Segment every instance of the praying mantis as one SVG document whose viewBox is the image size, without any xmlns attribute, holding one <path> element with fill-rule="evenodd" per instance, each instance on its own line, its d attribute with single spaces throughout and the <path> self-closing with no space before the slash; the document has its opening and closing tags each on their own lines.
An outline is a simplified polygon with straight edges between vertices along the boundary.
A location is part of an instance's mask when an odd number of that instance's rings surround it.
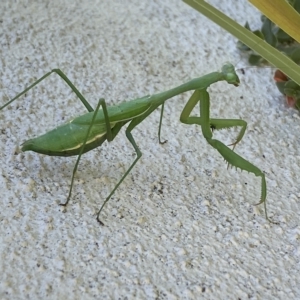
<svg viewBox="0 0 300 300">
<path fill-rule="evenodd" d="M 88 112 L 38 137 L 25 141 L 22 145 L 21 151 L 32 151 L 51 156 L 78 156 L 74 167 L 68 196 L 66 202 L 59 205 L 66 206 L 71 197 L 75 174 L 82 154 L 102 145 L 106 141 L 110 142 L 114 140 L 124 125 L 128 124 L 126 131 L 126 136 L 136 152 L 136 158 L 105 200 L 97 213 L 97 220 L 100 224 L 104 225 L 100 219 L 100 214 L 106 204 L 142 156 L 141 152 L 132 134 L 132 130 L 148 117 L 155 109 L 162 106 L 158 132 L 159 142 L 162 143 L 160 137 L 164 106 L 165 102 L 175 96 L 190 91 L 194 91 L 192 95 L 187 102 L 180 116 L 180 121 L 185 124 L 195 124 L 200 126 L 204 137 L 211 146 L 216 149 L 229 165 L 249 172 L 261 178 L 261 194 L 260 201 L 255 205 L 264 204 L 266 219 L 273 223 L 267 215 L 266 200 L 267 192 L 265 174 L 257 167 L 233 151 L 235 147 L 242 139 L 246 130 L 247 124 L 243 119 L 220 119 L 210 118 L 210 98 L 206 88 L 219 81 L 224 81 L 235 86 L 239 86 L 239 79 L 232 64 L 226 62 L 220 72 L 213 72 L 198 78 L 193 79 L 179 86 L 157 94 L 149 95 L 112 106 L 108 106 L 103 98 L 99 100 L 95 111 L 74 85 L 60 69 L 54 69 L 44 75 L 0 108 L 0 111 L 16 100 L 53 73 L 63 79 L 84 105 Z M 233 127 L 242 127 L 235 141 L 227 146 L 220 141 L 213 138 L 213 131 Z M 198 103 L 200 103 L 200 116 L 192 116 L 191 112 Z M 232 151 L 228 146 L 233 146 Z"/>
</svg>

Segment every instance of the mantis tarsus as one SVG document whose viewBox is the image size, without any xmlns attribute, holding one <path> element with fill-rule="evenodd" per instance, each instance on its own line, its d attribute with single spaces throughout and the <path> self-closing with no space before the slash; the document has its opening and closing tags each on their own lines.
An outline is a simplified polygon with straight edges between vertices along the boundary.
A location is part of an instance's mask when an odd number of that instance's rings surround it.
<svg viewBox="0 0 300 300">
<path fill-rule="evenodd" d="M 66 123 L 38 137 L 29 140 L 22 144 L 22 151 L 31 151 L 52 156 L 78 156 L 73 172 L 67 201 L 61 205 L 66 206 L 70 200 L 76 171 L 82 154 L 102 145 L 105 140 L 111 143 L 125 124 L 129 123 L 125 135 L 135 150 L 137 157 L 105 200 L 97 214 L 97 221 L 103 225 L 99 218 L 101 211 L 119 186 L 130 172 L 142 155 L 132 135 L 132 130 L 157 108 L 162 105 L 158 134 L 160 143 L 162 143 L 160 137 L 164 104 L 166 100 L 188 91 L 194 91 L 181 113 L 180 122 L 187 124 L 196 124 L 201 126 L 203 135 L 209 144 L 219 152 L 229 165 L 249 172 L 261 178 L 261 196 L 259 204 L 264 204 L 266 218 L 272 222 L 268 217 L 266 206 L 266 196 L 267 192 L 264 172 L 240 156 L 220 141 L 212 138 L 214 130 L 238 126 L 242 127 L 234 143 L 228 146 L 235 147 L 242 139 L 246 129 L 247 123 L 239 119 L 210 119 L 210 99 L 207 89 L 213 83 L 223 81 L 238 86 L 240 82 L 232 64 L 227 63 L 222 68 L 221 72 L 214 72 L 191 80 L 179 86 L 161 93 L 146 96 L 112 106 L 107 107 L 104 99 L 100 99 L 95 111 L 77 89 L 60 69 L 54 69 L 40 78 L 0 108 L 1 110 L 24 94 L 54 72 L 61 77 L 78 97 L 89 112 Z M 191 112 L 198 102 L 200 103 L 200 116 L 191 116 Z"/>
</svg>

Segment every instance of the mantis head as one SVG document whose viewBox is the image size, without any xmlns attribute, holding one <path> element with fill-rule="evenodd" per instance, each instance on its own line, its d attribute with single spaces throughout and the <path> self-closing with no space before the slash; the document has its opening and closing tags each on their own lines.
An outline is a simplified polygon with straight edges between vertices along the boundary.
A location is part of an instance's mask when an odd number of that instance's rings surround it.
<svg viewBox="0 0 300 300">
<path fill-rule="evenodd" d="M 222 72 L 224 76 L 224 78 L 229 84 L 233 84 L 234 86 L 238 86 L 240 82 L 239 78 L 236 73 L 233 65 L 229 63 L 226 63 L 222 68 Z"/>
</svg>

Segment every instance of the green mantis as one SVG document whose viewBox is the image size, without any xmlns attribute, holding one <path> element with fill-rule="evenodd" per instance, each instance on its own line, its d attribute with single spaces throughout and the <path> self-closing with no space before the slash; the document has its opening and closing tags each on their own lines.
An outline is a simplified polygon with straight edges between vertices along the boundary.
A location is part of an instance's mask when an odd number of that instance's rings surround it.
<svg viewBox="0 0 300 300">
<path fill-rule="evenodd" d="M 78 156 L 74 167 L 68 196 L 66 202 L 60 205 L 66 206 L 70 200 L 76 171 L 82 154 L 102 145 L 104 141 L 112 142 L 124 125 L 128 124 L 126 131 L 126 136 L 136 152 L 136 158 L 105 200 L 97 213 L 97 221 L 103 225 L 99 218 L 101 211 L 141 157 L 142 153 L 138 147 L 132 134 L 132 130 L 143 121 L 158 107 L 162 105 L 158 134 L 160 140 L 164 102 L 175 96 L 188 91 L 194 91 L 181 113 L 180 122 L 187 124 L 196 124 L 201 126 L 203 135 L 209 144 L 220 153 L 229 165 L 249 172 L 261 178 L 261 196 L 259 204 L 264 204 L 266 218 L 270 221 L 267 214 L 266 205 L 267 188 L 264 173 L 258 168 L 240 156 L 220 141 L 213 138 L 213 130 L 239 126 L 241 129 L 235 141 L 230 146 L 234 147 L 243 139 L 247 124 L 244 120 L 236 119 L 210 119 L 210 99 L 207 88 L 215 82 L 224 81 L 235 86 L 239 86 L 239 79 L 232 64 L 227 63 L 222 68 L 221 72 L 214 72 L 191 80 L 181 85 L 161 93 L 146 96 L 112 106 L 107 106 L 104 99 L 100 99 L 95 111 L 77 89 L 60 69 L 54 69 L 43 76 L 1 107 L 0 111 L 31 89 L 54 72 L 61 77 L 78 97 L 89 112 L 73 119 L 67 123 L 56 128 L 43 135 L 26 141 L 22 146 L 22 151 L 31 151 L 52 156 Z M 200 116 L 191 116 L 191 111 L 200 102 Z"/>
</svg>

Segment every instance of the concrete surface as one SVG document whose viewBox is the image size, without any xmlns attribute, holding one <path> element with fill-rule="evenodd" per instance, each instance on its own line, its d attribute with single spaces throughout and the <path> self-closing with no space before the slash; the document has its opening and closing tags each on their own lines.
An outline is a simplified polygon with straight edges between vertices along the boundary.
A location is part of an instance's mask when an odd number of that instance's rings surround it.
<svg viewBox="0 0 300 300">
<path fill-rule="evenodd" d="M 94 217 L 106 197 L 134 159 L 135 154 L 123 131 L 114 141 L 85 155 L 80 163 L 71 201 L 64 214 L 58 204 L 66 200 L 75 158 L 48 157 L 31 152 L 20 153 L 20 145 L 26 140 L 43 133 L 86 111 L 81 103 L 59 77 L 53 75 L 0 113 L 0 153 L 1 175 L 0 250 L 1 256 L 0 299 L 276 299 L 299 299 L 300 212 L 299 113 L 288 108 L 272 81 L 272 69 L 245 69 L 245 75 L 240 72 L 241 84 L 238 88 L 219 82 L 210 88 L 212 116 L 223 118 L 242 118 L 248 122 L 248 130 L 235 151 L 265 171 L 268 188 L 268 214 L 280 225 L 273 225 L 265 220 L 263 206 L 255 207 L 260 195 L 260 179 L 246 172 L 226 169 L 226 164 L 217 152 L 206 143 L 198 126 L 187 126 L 179 122 L 180 113 L 190 94 L 181 95 L 167 102 L 163 123 L 162 136 L 169 141 L 161 146 L 157 139 L 159 111 L 152 114 L 132 133 L 144 155 L 103 211 L 101 218 L 106 227 L 99 226 Z M 248 65 L 236 48 L 236 40 L 226 32 L 180 1 L 125 1 L 54 0 L 50 1 L 1 1 L 0 98 L 3 104 L 52 68 L 61 68 L 94 107 L 101 96 L 112 104 L 165 90 L 193 78 L 220 69 L 224 62 L 230 61 L 239 68 Z M 245 1 L 215 1 L 211 2 L 242 24 L 247 20 L 254 25 L 259 25 L 259 13 Z M 237 130 L 216 132 L 216 137 L 228 144 L 234 140 Z"/>
</svg>

